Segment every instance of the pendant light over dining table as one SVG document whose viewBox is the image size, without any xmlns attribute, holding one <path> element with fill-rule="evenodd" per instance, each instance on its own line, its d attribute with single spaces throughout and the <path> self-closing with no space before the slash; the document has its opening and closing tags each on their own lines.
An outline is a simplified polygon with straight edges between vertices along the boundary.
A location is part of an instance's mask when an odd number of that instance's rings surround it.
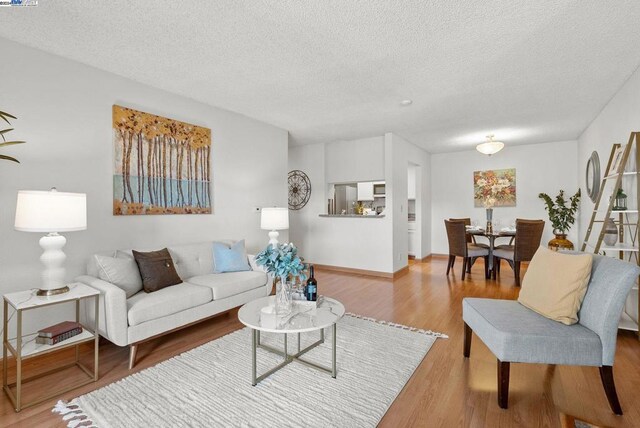
<svg viewBox="0 0 640 428">
<path fill-rule="evenodd" d="M 499 141 L 493 140 L 494 136 L 495 135 L 491 134 L 486 137 L 487 141 L 476 146 L 476 150 L 481 153 L 490 156 L 498 152 L 504 148 L 504 143 Z"/>
</svg>

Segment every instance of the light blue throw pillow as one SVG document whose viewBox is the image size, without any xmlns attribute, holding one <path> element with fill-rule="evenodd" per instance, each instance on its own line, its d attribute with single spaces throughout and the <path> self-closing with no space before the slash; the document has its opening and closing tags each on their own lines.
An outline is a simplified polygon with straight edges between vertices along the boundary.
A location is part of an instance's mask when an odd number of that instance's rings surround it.
<svg viewBox="0 0 640 428">
<path fill-rule="evenodd" d="M 215 270 L 215 273 L 217 273 L 248 271 L 252 269 L 248 263 L 245 247 L 245 241 L 242 240 L 237 242 L 230 247 L 222 243 L 214 242 L 213 245 L 213 254 Z"/>
</svg>

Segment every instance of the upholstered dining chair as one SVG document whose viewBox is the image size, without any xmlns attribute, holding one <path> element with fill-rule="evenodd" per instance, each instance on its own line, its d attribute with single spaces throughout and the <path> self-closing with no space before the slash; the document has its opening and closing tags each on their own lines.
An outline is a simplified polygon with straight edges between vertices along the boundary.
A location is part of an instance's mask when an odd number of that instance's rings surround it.
<svg viewBox="0 0 640 428">
<path fill-rule="evenodd" d="M 521 262 L 531 261 L 540 244 L 541 239 L 545 223 L 543 220 L 532 220 L 516 219 L 516 228 L 515 239 L 513 245 L 500 245 L 495 248 L 493 252 L 494 262 L 493 278 L 496 279 L 496 274 L 500 272 L 500 263 L 502 259 L 506 260 L 514 271 L 516 287 L 521 285 L 520 270 Z"/>
<path fill-rule="evenodd" d="M 453 221 L 444 219 L 449 246 L 449 256 L 446 274 L 449 274 L 454 265 L 456 257 L 463 257 L 462 278 L 463 281 L 467 272 L 467 267 L 470 265 L 472 258 L 484 257 L 485 261 L 485 278 L 489 277 L 488 264 L 489 249 L 472 244 L 467 242 L 467 235 L 464 221 Z"/>
<path fill-rule="evenodd" d="M 613 371 L 618 325 L 626 297 L 640 275 L 640 268 L 630 263 L 604 256 L 593 255 L 591 276 L 583 302 L 578 315 L 578 324 L 566 325 L 547 318 L 527 308 L 516 301 L 479 298 L 463 298 L 464 343 L 463 354 L 467 359 L 470 355 L 472 332 L 476 334 L 497 358 L 498 405 L 505 410 L 508 406 L 508 398 L 510 363 L 527 363 L 590 366 L 598 367 L 601 379 L 610 407 L 615 414 L 621 415 L 622 411 L 615 387 Z"/>
<path fill-rule="evenodd" d="M 478 243 L 475 236 L 471 234 L 466 234 L 466 239 L 467 243 L 475 244 L 480 247 L 489 248 L 487 244 L 482 243 Z M 460 221 L 464 222 L 465 226 L 471 226 L 471 218 L 450 218 L 449 221 Z M 467 265 L 467 273 L 471 273 L 471 269 L 473 265 L 477 259 L 476 257 L 472 257 L 470 261 Z"/>
</svg>

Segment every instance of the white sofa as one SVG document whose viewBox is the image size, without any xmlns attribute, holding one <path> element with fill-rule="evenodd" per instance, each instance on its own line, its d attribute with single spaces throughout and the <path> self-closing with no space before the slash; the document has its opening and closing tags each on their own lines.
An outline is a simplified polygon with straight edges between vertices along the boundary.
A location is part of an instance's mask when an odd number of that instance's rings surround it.
<svg viewBox="0 0 640 428">
<path fill-rule="evenodd" d="M 214 273 L 213 242 L 168 247 L 178 275 L 185 282 L 150 293 L 141 291 L 127 299 L 124 290 L 109 282 L 99 279 L 95 256 L 91 256 L 87 268 L 87 274 L 76 278 L 76 282 L 82 282 L 100 291 L 99 303 L 100 307 L 99 334 L 119 346 L 130 346 L 130 355 L 129 368 L 134 366 L 138 344 L 156 337 L 224 312 L 270 293 L 272 282 L 264 270 L 257 266 L 253 255 L 247 255 L 252 270 L 248 271 L 227 273 Z M 93 322 L 94 312 L 90 310 L 83 310 L 82 315 L 90 326 Z M 130 250 L 97 253 L 112 257 L 121 257 Z M 233 242 L 220 241 L 229 244 Z"/>
</svg>

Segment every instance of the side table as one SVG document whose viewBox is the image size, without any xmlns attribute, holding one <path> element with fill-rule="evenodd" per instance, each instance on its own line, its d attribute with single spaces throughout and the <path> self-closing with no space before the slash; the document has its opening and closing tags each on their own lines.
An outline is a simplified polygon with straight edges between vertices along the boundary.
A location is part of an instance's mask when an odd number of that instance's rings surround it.
<svg viewBox="0 0 640 428">
<path fill-rule="evenodd" d="M 81 386 L 98 380 L 98 351 L 99 335 L 98 331 L 99 315 L 99 291 L 80 283 L 69 284 L 70 291 L 66 293 L 52 296 L 36 296 L 35 291 L 30 290 L 12 293 L 4 295 L 3 346 L 3 388 L 18 413 L 24 408 L 32 406 Z M 80 322 L 80 300 L 93 298 L 95 302 L 95 315 L 93 329 L 89 329 L 84 324 L 82 333 L 54 345 L 37 344 L 35 340 L 37 333 L 23 336 L 23 312 L 52 305 L 75 301 L 76 322 Z M 29 403 L 23 403 L 22 396 L 23 384 L 33 380 L 76 365 L 89 379 L 73 386 L 60 389 Z M 74 346 L 75 348 L 75 361 L 70 364 L 50 370 L 27 379 L 23 377 L 23 360 L 36 356 Z M 94 341 L 94 367 L 92 371 L 79 361 L 79 344 Z M 12 354 L 16 361 L 16 382 L 8 384 L 8 365 L 7 361 L 8 351 Z M 15 338 L 9 339 L 8 327 L 9 317 L 9 305 L 14 310 L 17 317 L 17 326 Z"/>
</svg>

